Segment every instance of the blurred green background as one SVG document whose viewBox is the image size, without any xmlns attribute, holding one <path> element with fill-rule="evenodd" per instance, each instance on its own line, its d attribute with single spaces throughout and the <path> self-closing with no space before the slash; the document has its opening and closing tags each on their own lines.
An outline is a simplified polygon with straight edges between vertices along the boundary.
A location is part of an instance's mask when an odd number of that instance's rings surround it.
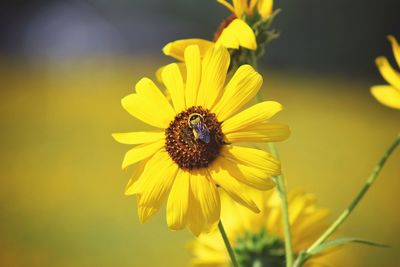
<svg viewBox="0 0 400 267">
<path fill-rule="evenodd" d="M 190 257 L 184 245 L 194 237 L 188 231 L 172 232 L 167 229 L 163 211 L 145 225 L 138 224 L 135 199 L 122 195 L 130 173 L 120 170 L 121 160 L 128 147 L 113 142 L 110 133 L 144 129 L 144 125 L 132 118 L 120 106 L 120 99 L 131 92 L 141 76 L 154 77 L 155 69 L 170 60 L 161 56 L 160 48 L 167 42 L 176 38 L 197 36 L 208 37 L 211 31 L 228 13 L 213 1 L 153 1 L 12 1 L 1 8 L 0 77 L 1 168 L 0 201 L 0 266 L 186 266 Z M 337 1 L 325 2 L 308 0 L 299 2 L 281 1 L 276 4 L 284 9 L 275 27 L 282 30 L 282 37 L 270 45 L 262 70 L 264 77 L 263 98 L 282 102 L 286 109 L 274 120 L 288 123 L 292 129 L 292 137 L 279 145 L 284 169 L 290 188 L 301 187 L 317 195 L 321 206 L 331 208 L 333 218 L 348 204 L 399 130 L 400 112 L 380 106 L 369 94 L 369 86 L 382 82 L 373 63 L 375 56 L 383 54 L 391 56 L 390 47 L 384 36 L 389 32 L 400 38 L 395 10 L 399 1 Z M 377 182 L 341 230 L 342 235 L 360 237 L 391 245 L 388 250 L 352 245 L 343 256 L 336 256 L 336 266 L 400 266 L 400 215 L 398 211 L 398 189 L 400 185 L 400 151 L 396 150 L 388 162 Z"/>
</svg>

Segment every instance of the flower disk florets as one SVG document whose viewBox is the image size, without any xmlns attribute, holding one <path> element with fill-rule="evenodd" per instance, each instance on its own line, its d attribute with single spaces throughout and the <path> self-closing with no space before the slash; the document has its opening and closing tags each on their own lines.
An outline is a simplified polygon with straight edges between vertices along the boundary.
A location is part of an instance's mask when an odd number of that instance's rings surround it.
<svg viewBox="0 0 400 267">
<path fill-rule="evenodd" d="M 189 170 L 207 167 L 211 163 L 219 156 L 221 148 L 224 143 L 223 138 L 223 134 L 221 128 L 221 124 L 217 119 L 215 114 L 199 106 L 193 106 L 178 114 L 175 117 L 165 132 L 166 137 L 165 148 L 172 159 L 177 163 L 180 168 Z M 194 129 L 189 122 L 189 117 L 193 114 L 197 114 L 201 115 L 201 119 L 208 132 L 209 138 L 209 142 L 207 143 L 195 137 Z"/>
</svg>

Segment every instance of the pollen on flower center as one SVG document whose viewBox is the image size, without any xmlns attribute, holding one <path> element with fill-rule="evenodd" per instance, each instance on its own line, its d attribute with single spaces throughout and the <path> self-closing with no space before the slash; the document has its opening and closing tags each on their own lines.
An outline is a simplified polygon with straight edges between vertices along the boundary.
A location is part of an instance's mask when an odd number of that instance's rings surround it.
<svg viewBox="0 0 400 267">
<path fill-rule="evenodd" d="M 216 31 L 214 34 L 214 38 L 213 41 L 216 42 L 220 36 L 223 30 L 235 19 L 236 19 L 236 15 L 234 14 L 229 15 L 226 19 L 221 22 Z"/>
<path fill-rule="evenodd" d="M 176 115 L 174 119 L 165 131 L 166 139 L 165 146 L 166 150 L 170 156 L 178 165 L 181 169 L 193 169 L 206 167 L 218 157 L 223 144 L 223 134 L 221 128 L 221 124 L 217 119 L 215 114 L 199 106 L 194 106 Z M 195 131 L 194 127 L 190 124 L 189 119 L 195 114 L 201 116 L 201 122 L 206 129 L 206 133 L 209 138 L 205 141 L 196 137 L 197 133 Z"/>
</svg>

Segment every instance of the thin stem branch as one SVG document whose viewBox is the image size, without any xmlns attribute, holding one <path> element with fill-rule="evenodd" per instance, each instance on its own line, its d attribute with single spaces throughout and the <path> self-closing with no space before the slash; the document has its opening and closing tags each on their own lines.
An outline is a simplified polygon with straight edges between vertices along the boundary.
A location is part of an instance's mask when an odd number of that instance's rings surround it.
<svg viewBox="0 0 400 267">
<path fill-rule="evenodd" d="M 279 175 L 274 177 L 276 182 L 279 195 L 281 200 L 282 218 L 283 229 L 284 231 L 285 245 L 286 267 L 293 267 L 294 257 L 292 242 L 291 229 L 289 218 L 288 206 L 287 193 L 284 179 L 283 175 Z M 272 154 L 279 161 L 279 156 L 278 152 L 274 143 L 268 143 Z"/>
<path fill-rule="evenodd" d="M 256 70 L 258 70 L 258 66 L 256 52 L 254 51 L 250 51 L 250 65 Z"/>
<path fill-rule="evenodd" d="M 220 232 L 224 242 L 227 250 L 229 254 L 232 264 L 235 267 L 239 267 L 239 265 L 236 259 L 236 257 L 233 250 L 228 238 L 225 231 L 222 223 L 221 220 L 220 220 L 218 224 L 218 228 Z"/>
<path fill-rule="evenodd" d="M 400 143 L 400 134 L 398 134 L 393 143 L 389 147 L 383 155 L 379 162 L 374 169 L 359 192 L 350 204 L 347 209 L 342 212 L 342 213 L 323 234 L 305 251 L 305 254 L 311 254 L 316 248 L 330 237 L 348 217 L 364 196 L 376 179 L 386 162 L 389 157 L 395 149 Z"/>
</svg>

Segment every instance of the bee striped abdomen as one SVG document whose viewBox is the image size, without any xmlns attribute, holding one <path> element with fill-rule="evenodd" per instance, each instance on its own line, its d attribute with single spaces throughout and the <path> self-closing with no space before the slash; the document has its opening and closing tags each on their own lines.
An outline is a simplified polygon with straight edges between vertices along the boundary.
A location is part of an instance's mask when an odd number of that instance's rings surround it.
<svg viewBox="0 0 400 267">
<path fill-rule="evenodd" d="M 209 132 L 207 128 L 204 124 L 200 122 L 199 124 L 193 125 L 193 133 L 196 139 L 196 140 L 200 140 L 207 144 L 210 142 L 210 136 Z"/>
</svg>

